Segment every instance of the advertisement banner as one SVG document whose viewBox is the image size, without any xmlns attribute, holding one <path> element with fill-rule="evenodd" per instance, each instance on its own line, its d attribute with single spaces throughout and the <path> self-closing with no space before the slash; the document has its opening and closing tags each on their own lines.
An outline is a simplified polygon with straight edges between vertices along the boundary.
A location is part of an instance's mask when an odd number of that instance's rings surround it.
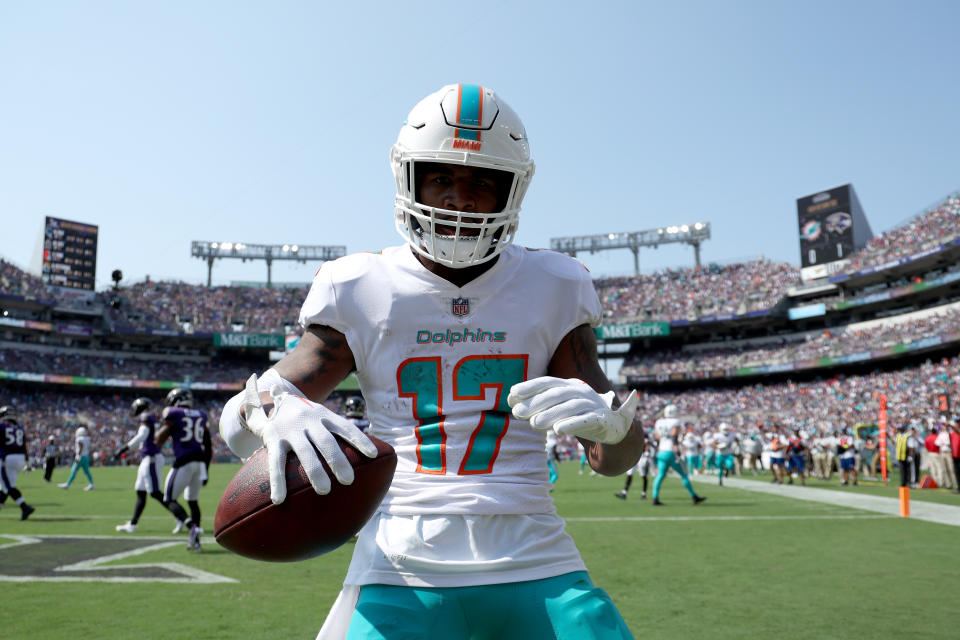
<svg viewBox="0 0 960 640">
<path fill-rule="evenodd" d="M 228 348 L 259 348 L 280 349 L 284 349 L 284 335 L 280 334 L 259 334 L 237 333 L 218 333 L 214 334 L 213 341 L 214 346 Z"/>
<path fill-rule="evenodd" d="M 631 323 L 611 325 L 602 325 L 595 328 L 596 339 L 603 340 L 644 337 L 666 336 L 670 334 L 670 324 L 665 322 L 651 322 L 649 323 Z"/>
</svg>

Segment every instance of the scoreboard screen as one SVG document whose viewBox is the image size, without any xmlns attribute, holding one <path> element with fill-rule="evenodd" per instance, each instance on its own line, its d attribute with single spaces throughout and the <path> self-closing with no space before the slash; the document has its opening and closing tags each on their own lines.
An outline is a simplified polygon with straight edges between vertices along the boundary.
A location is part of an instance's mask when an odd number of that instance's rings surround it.
<svg viewBox="0 0 960 640">
<path fill-rule="evenodd" d="M 855 251 L 853 236 L 853 217 L 851 213 L 850 193 L 848 187 L 844 186 L 797 200 L 801 251 L 801 261 L 803 267 L 844 259 Z"/>
<path fill-rule="evenodd" d="M 43 246 L 42 280 L 50 285 L 94 291 L 95 285 L 98 233 L 98 226 L 55 218 L 47 216 L 45 222 Z"/>
</svg>

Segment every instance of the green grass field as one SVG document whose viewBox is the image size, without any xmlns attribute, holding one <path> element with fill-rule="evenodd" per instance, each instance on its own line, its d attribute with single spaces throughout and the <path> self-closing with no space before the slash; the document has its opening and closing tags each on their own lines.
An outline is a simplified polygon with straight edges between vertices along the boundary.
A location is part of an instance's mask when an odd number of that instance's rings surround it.
<svg viewBox="0 0 960 640">
<path fill-rule="evenodd" d="M 665 480 L 662 509 L 640 499 L 639 481 L 634 483 L 628 501 L 616 500 L 612 494 L 623 486 L 623 479 L 578 474 L 576 463 L 563 463 L 554 495 L 595 581 L 611 594 L 637 638 L 741 638 L 771 636 L 802 638 L 954 637 L 960 630 L 949 599 L 960 569 L 955 542 L 960 531 L 945 525 L 891 517 L 846 508 L 697 483 L 707 502 L 694 508 L 676 478 Z M 67 492 L 55 487 L 68 472 L 60 468 L 49 485 L 37 471 L 21 475 L 17 483 L 37 512 L 26 522 L 19 521 L 19 509 L 8 500 L 0 517 L 0 575 L 7 576 L 0 619 L 0 637 L 8 639 L 194 638 L 314 638 L 339 589 L 351 552 L 350 545 L 315 560 L 293 564 L 260 563 L 235 556 L 206 539 L 201 554 L 185 551 L 186 535 L 171 536 L 172 517 L 151 499 L 135 535 L 118 535 L 113 527 L 128 520 L 133 509 L 135 468 L 94 468 L 97 490 L 84 493 L 82 475 Z M 44 581 L 35 577 L 86 576 L 169 577 L 179 575 L 178 568 L 158 563 L 174 563 L 232 581 L 201 583 L 160 582 Z M 237 466 L 215 464 L 201 503 L 207 536 L 211 536 L 216 503 Z M 105 561 L 103 567 L 125 565 L 118 569 L 89 568 L 91 560 L 167 541 L 177 544 Z M 60 536 L 17 545 L 11 535 Z M 863 486 L 853 490 L 894 495 L 897 488 Z M 53 571 L 54 567 L 88 561 L 76 571 Z"/>
</svg>

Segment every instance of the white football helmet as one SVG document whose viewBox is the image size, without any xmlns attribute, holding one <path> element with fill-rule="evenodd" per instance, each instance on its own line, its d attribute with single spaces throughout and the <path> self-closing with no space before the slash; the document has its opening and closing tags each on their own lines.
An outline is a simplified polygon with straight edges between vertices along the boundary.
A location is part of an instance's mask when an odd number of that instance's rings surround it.
<svg viewBox="0 0 960 640">
<path fill-rule="evenodd" d="M 472 84 L 452 84 L 422 99 L 410 112 L 390 153 L 391 165 L 396 182 L 395 221 L 397 231 L 415 251 L 431 260 L 452 268 L 462 268 L 490 261 L 513 242 L 517 230 L 520 207 L 534 171 L 524 126 L 514 111 L 490 89 Z M 456 164 L 505 172 L 509 175 L 509 188 L 502 210 L 488 213 L 462 212 L 426 206 L 417 201 L 417 164 L 422 162 Z M 436 223 L 439 219 L 442 226 L 455 230 L 452 234 L 436 233 Z M 478 229 L 476 233 L 460 234 L 466 229 Z"/>
<path fill-rule="evenodd" d="M 727 433 L 731 430 L 731 426 L 728 423 L 724 422 L 719 424 L 719 432 L 722 433 Z"/>
<path fill-rule="evenodd" d="M 87 436 L 87 429 L 84 427 L 81 427 L 77 428 L 75 433 L 76 437 L 83 437 Z"/>
<path fill-rule="evenodd" d="M 676 418 L 678 414 L 678 409 L 676 405 L 670 404 L 665 407 L 663 414 L 665 418 Z"/>
</svg>

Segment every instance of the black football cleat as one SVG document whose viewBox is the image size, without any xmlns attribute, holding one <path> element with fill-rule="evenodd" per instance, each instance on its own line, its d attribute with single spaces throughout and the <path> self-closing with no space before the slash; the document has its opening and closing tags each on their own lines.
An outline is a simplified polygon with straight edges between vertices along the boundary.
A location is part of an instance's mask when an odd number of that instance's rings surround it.
<svg viewBox="0 0 960 640">
<path fill-rule="evenodd" d="M 35 508 L 24 503 L 21 509 L 21 513 L 20 520 L 22 521 L 27 519 L 35 510 Z"/>
<path fill-rule="evenodd" d="M 614 496 L 620 499 L 625 500 L 626 500 L 627 496 L 626 492 L 621 491 L 615 493 Z"/>
<path fill-rule="evenodd" d="M 655 506 L 664 506 L 664 502 L 663 504 L 658 498 L 654 498 L 653 502 L 651 503 Z"/>
<path fill-rule="evenodd" d="M 692 500 L 694 505 L 698 504 L 706 500 L 708 498 L 699 496 L 693 496 Z"/>
</svg>

